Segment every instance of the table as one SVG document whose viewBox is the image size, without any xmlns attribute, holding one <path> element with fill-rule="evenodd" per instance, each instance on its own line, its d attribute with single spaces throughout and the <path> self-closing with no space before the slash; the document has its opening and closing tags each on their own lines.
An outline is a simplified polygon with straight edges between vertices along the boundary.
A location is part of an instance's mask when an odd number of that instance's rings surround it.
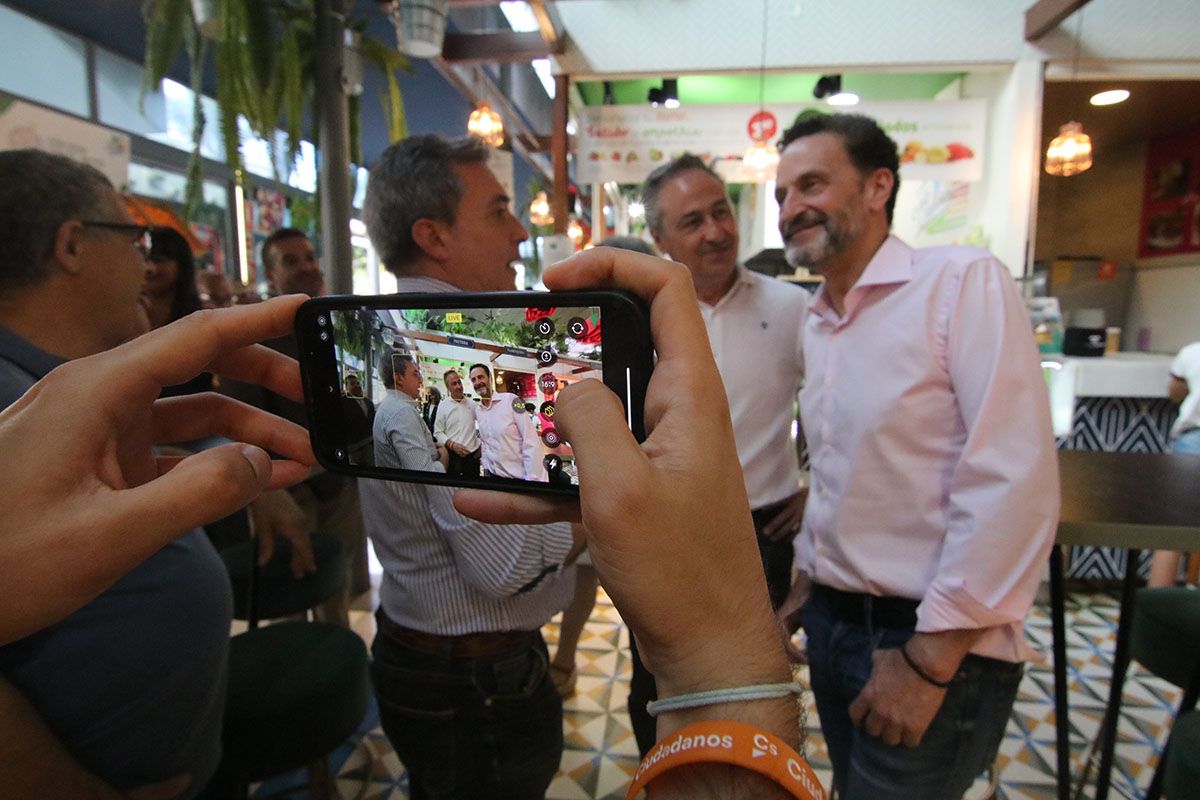
<svg viewBox="0 0 1200 800">
<path fill-rule="evenodd" d="M 1062 504 L 1056 544 L 1119 547 L 1128 551 L 1122 588 L 1110 693 L 1100 734 L 1102 747 L 1095 799 L 1105 800 L 1109 788 L 1122 690 L 1129 659 L 1130 626 L 1140 551 L 1144 549 L 1200 550 L 1200 455 L 1059 450 Z M 1069 800 L 1070 786 L 1063 565 L 1060 547 L 1053 547 L 1050 562 L 1055 695 L 1058 798 Z"/>
</svg>

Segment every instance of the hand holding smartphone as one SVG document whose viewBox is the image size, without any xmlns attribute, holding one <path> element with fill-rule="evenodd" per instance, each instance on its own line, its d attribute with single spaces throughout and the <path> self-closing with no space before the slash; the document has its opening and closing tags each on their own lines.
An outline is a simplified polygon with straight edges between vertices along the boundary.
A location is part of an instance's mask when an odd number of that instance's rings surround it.
<svg viewBox="0 0 1200 800">
<path fill-rule="evenodd" d="M 639 441 L 645 438 L 642 409 L 653 361 L 648 309 L 639 298 L 616 290 L 556 293 L 407 294 L 371 297 L 328 297 L 309 300 L 298 311 L 295 322 L 313 448 L 321 464 L 332 471 L 358 476 L 515 491 L 578 494 L 573 452 L 554 424 L 557 393 L 573 382 L 589 378 L 602 380 L 622 401 L 629 427 Z"/>
</svg>

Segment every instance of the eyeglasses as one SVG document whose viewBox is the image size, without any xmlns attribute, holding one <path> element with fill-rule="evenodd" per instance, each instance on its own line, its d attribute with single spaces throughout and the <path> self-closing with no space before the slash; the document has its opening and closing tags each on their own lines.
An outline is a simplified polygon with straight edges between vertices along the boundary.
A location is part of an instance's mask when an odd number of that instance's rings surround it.
<svg viewBox="0 0 1200 800">
<path fill-rule="evenodd" d="M 144 258 L 148 258 L 152 247 L 151 230 L 149 226 L 130 223 L 119 223 L 115 222 L 80 220 L 81 224 L 85 226 L 128 233 L 133 239 L 133 244 Z"/>
</svg>

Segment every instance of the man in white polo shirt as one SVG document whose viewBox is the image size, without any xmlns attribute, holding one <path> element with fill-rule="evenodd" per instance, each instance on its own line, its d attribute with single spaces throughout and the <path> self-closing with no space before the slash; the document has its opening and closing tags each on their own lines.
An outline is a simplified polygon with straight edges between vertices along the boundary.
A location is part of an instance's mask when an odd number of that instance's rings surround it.
<svg viewBox="0 0 1200 800">
<path fill-rule="evenodd" d="M 474 401 L 466 397 L 461 376 L 453 368 L 445 372 L 443 378 L 449 395 L 439 404 L 434 425 L 434 437 L 437 442 L 447 448 L 449 456 L 446 474 L 463 477 L 478 477 L 480 473 L 480 440 L 478 435 Z"/>
<path fill-rule="evenodd" d="M 804 505 L 796 447 L 791 433 L 803 363 L 801 337 L 808 299 L 804 289 L 752 272 L 737 262 L 739 239 L 736 219 L 722 180 L 697 156 L 686 154 L 653 171 L 642 188 L 647 224 L 659 250 L 689 268 L 731 413 L 733 429 L 772 604 L 777 607 L 789 593 L 793 555 L 792 541 L 800 527 Z M 644 702 L 654 697 L 654 687 L 635 655 L 630 702 L 631 719 L 643 753 L 653 744 L 653 723 L 644 712 Z"/>
</svg>

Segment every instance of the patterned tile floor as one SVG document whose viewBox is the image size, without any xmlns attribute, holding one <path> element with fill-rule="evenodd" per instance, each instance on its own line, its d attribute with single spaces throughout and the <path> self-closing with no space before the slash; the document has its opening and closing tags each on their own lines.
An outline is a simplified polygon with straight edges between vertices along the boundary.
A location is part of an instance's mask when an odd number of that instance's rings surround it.
<svg viewBox="0 0 1200 800">
<path fill-rule="evenodd" d="M 564 726 L 566 745 L 560 772 L 548 790 L 547 800 L 620 800 L 637 761 L 637 752 L 626 709 L 629 676 L 628 631 L 602 590 L 595 609 L 581 638 L 577 658 L 579 673 L 577 694 L 565 703 Z M 1073 775 L 1078 776 L 1088 747 L 1095 740 L 1107 694 L 1118 606 L 1112 594 L 1075 592 L 1068 599 L 1068 633 Z M 997 798 L 1049 798 L 1054 796 L 1054 723 L 1052 674 L 1048 662 L 1027 669 L 997 763 L 1000 780 Z M 1111 797 L 1140 798 L 1151 778 L 1158 751 L 1179 697 L 1179 691 L 1133 664 L 1127 677 Z M 348 742 L 330 757 L 343 799 L 408 800 L 406 773 L 379 726 L 373 705 L 354 742 Z M 809 708 L 808 757 L 826 786 L 829 782 L 828 763 L 814 710 Z M 254 797 L 275 796 L 299 800 L 308 794 L 287 788 L 303 784 L 299 773 L 255 786 Z M 1044 652 L 1050 652 L 1050 623 L 1045 607 L 1036 608 L 1027 625 L 1031 637 Z M 375 631 L 366 595 L 352 614 L 352 624 L 368 641 Z M 552 649 L 557 638 L 557 620 L 544 628 Z M 982 778 L 967 796 L 986 796 L 987 784 Z"/>
</svg>

